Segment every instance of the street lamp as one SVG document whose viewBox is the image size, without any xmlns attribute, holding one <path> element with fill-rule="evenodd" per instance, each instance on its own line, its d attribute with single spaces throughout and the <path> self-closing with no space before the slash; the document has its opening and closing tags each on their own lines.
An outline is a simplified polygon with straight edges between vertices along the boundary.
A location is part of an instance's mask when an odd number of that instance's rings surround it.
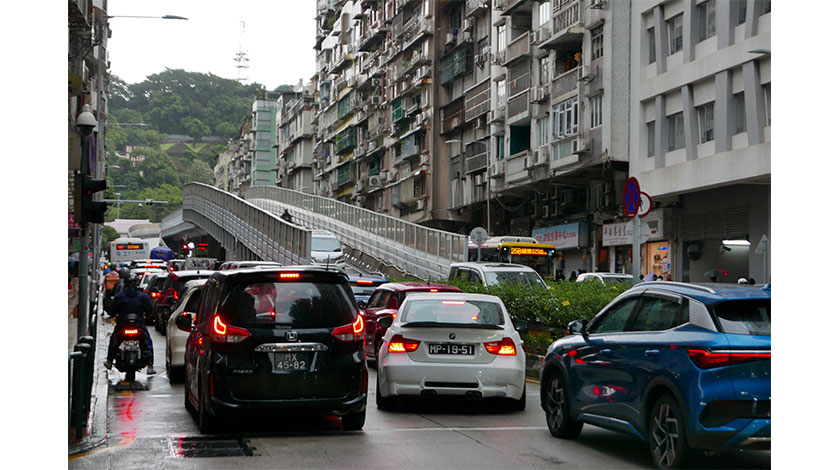
<svg viewBox="0 0 840 470">
<path fill-rule="evenodd" d="M 79 279 L 77 337 L 77 342 L 86 335 L 87 325 L 88 297 L 88 252 L 89 236 L 86 224 L 82 217 L 83 207 L 75 207 L 81 222 L 79 254 Z M 91 173 L 90 156 L 90 138 L 98 122 L 91 111 L 91 106 L 87 104 L 82 107 L 82 111 L 76 119 L 76 126 L 81 137 L 81 160 L 80 165 L 82 182 Z"/>
<path fill-rule="evenodd" d="M 487 198 L 486 196 L 487 205 L 486 209 L 487 215 L 487 230 L 489 233 L 491 229 L 490 224 L 490 206 L 491 190 L 489 174 L 489 151 L 487 151 L 488 177 L 486 178 L 487 190 Z M 460 144 L 463 142 L 459 139 L 453 139 L 445 141 L 445 143 L 450 144 L 455 143 L 459 144 L 459 154 L 461 153 Z M 488 150 L 487 144 L 483 141 L 479 140 L 476 140 L 470 143 L 475 144 L 479 144 L 483 146 L 485 150 Z"/>
</svg>

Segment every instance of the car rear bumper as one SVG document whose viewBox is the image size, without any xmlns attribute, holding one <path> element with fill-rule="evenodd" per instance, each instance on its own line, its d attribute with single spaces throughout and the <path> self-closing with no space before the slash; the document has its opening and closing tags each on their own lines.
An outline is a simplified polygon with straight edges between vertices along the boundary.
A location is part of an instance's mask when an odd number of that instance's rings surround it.
<svg viewBox="0 0 840 470">
<path fill-rule="evenodd" d="M 237 413 L 244 412 L 287 411 L 319 411 L 332 412 L 340 414 L 347 412 L 359 412 L 366 409 L 367 393 L 356 396 L 339 399 L 300 399 L 278 400 L 243 400 L 227 401 L 215 396 L 210 398 L 216 415 L 217 414 L 236 411 Z"/>
<path fill-rule="evenodd" d="M 497 357 L 493 362 L 484 364 L 456 364 L 415 362 L 404 355 L 389 354 L 380 363 L 378 377 L 381 392 L 383 396 L 403 395 L 420 395 L 425 390 L 432 390 L 438 395 L 464 395 L 468 392 L 479 391 L 482 397 L 498 397 L 520 399 L 525 383 L 525 362 L 518 357 Z"/>
<path fill-rule="evenodd" d="M 771 419 L 760 419 L 738 418 L 724 426 L 713 428 L 707 428 L 701 432 L 689 434 L 688 439 L 690 447 L 701 449 L 720 450 L 748 449 L 753 450 L 769 450 L 771 438 Z"/>
</svg>

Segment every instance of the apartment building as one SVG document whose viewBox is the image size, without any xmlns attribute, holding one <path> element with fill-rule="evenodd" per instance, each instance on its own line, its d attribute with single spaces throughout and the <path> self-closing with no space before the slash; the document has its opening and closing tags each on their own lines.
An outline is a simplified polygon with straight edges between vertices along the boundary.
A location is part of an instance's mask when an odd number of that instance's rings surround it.
<svg viewBox="0 0 840 470">
<path fill-rule="evenodd" d="M 309 193 L 314 193 L 312 169 L 313 153 L 313 128 L 312 124 L 315 98 L 312 93 L 310 85 L 304 87 L 301 82 L 292 93 L 282 93 L 277 100 L 276 131 L 276 186 Z"/>
<path fill-rule="evenodd" d="M 250 186 L 268 185 L 276 185 L 276 159 L 274 147 L 276 140 L 276 133 L 277 129 L 275 124 L 277 109 L 277 100 L 267 96 L 263 99 L 257 99 L 253 101 L 250 134 L 250 145 L 249 149 L 251 156 L 250 174 L 251 178 Z"/>
<path fill-rule="evenodd" d="M 643 254 L 646 272 L 657 272 L 655 255 L 669 254 L 669 270 L 675 280 L 694 281 L 709 280 L 704 274 L 712 270 L 726 270 L 729 282 L 744 277 L 766 282 L 765 272 L 770 273 L 769 256 L 756 252 L 762 237 L 770 238 L 770 142 L 771 130 L 770 1 L 679 0 L 679 1 L 634 1 L 631 28 L 631 80 L 634 85 L 631 93 L 630 134 L 630 173 L 638 178 L 642 190 L 651 196 L 655 207 L 670 208 L 676 226 L 663 244 Z"/>
<path fill-rule="evenodd" d="M 233 160 L 238 140 L 231 139 L 227 143 L 227 149 L 216 155 L 216 161 L 214 167 L 214 186 L 223 191 L 230 191 L 230 187 L 228 186 L 230 183 L 229 172 L 231 168 L 231 161 Z"/>
<path fill-rule="evenodd" d="M 227 186 L 229 191 L 243 198 L 245 189 L 251 186 L 252 178 L 251 168 L 252 164 L 251 140 L 252 116 L 246 116 L 240 129 L 239 138 L 234 141 L 230 149 L 233 153 L 227 173 L 228 181 Z"/>
</svg>

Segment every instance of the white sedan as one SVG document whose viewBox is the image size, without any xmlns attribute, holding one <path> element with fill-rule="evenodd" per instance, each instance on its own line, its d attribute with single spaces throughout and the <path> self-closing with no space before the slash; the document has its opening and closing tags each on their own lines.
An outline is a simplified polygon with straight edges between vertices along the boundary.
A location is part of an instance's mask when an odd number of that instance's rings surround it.
<svg viewBox="0 0 840 470">
<path fill-rule="evenodd" d="M 167 322 L 166 329 L 166 370 L 171 383 L 183 381 L 185 363 L 184 354 L 186 341 L 189 335 L 189 329 L 182 329 L 178 324 L 178 319 L 182 317 L 189 317 L 189 322 L 181 320 L 182 325 L 190 325 L 198 309 L 201 293 L 206 282 L 206 278 L 187 282 L 185 286 L 186 291 L 170 316 Z"/>
<path fill-rule="evenodd" d="M 385 334 L 379 356 L 376 403 L 378 408 L 391 408 L 398 396 L 416 396 L 429 397 L 443 395 L 462 396 L 475 401 L 485 397 L 500 397 L 510 399 L 514 409 L 521 410 L 525 408 L 525 354 L 522 341 L 502 301 L 496 296 L 480 294 L 457 293 L 433 294 L 408 294 Z"/>
</svg>

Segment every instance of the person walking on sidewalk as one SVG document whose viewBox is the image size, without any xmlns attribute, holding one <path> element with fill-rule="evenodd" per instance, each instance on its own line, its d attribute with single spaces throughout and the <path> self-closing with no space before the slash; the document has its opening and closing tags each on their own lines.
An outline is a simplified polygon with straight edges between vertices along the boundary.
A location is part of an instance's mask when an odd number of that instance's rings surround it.
<svg viewBox="0 0 840 470">
<path fill-rule="evenodd" d="M 111 308 L 109 313 L 116 317 L 116 323 L 119 327 L 127 313 L 139 314 L 142 319 L 153 312 L 153 306 L 151 298 L 148 294 L 141 292 L 136 288 L 140 278 L 135 274 L 131 274 L 126 282 L 124 291 L 119 293 L 114 299 L 111 304 Z M 107 357 L 104 366 L 109 370 L 111 369 L 116 353 L 115 335 L 111 334 L 109 343 Z M 148 339 L 149 350 L 152 354 L 145 372 L 149 375 L 157 374 L 153 366 L 154 356 L 152 339 L 144 322 L 142 325 Z"/>
</svg>

